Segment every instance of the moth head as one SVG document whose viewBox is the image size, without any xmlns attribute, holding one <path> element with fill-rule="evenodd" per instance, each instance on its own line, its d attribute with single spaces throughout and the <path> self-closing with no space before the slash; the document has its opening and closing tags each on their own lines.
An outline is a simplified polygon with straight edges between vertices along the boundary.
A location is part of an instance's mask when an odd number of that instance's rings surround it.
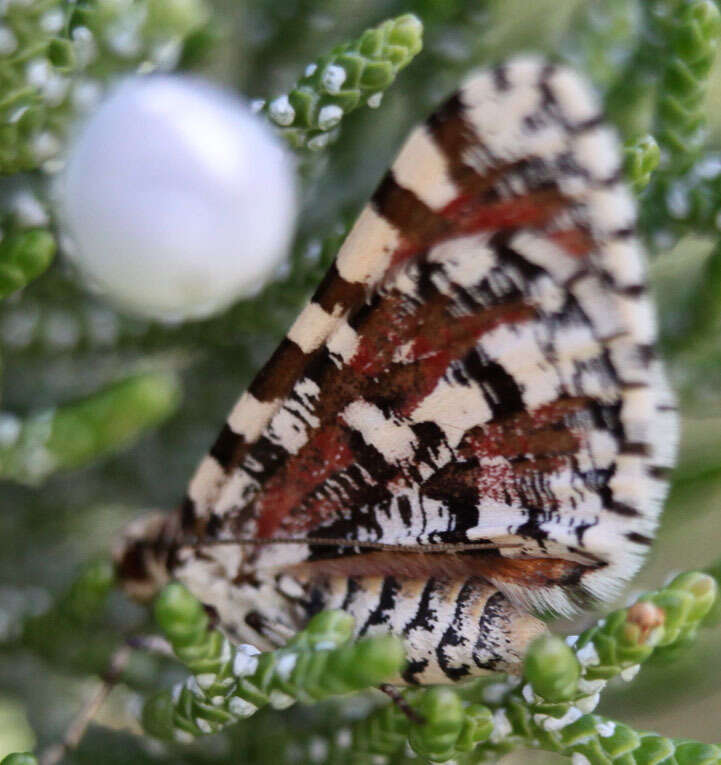
<svg viewBox="0 0 721 765">
<path fill-rule="evenodd" d="M 116 572 L 120 586 L 131 598 L 143 602 L 150 601 L 169 580 L 169 558 L 172 554 L 173 548 L 172 541 L 175 536 L 177 522 L 176 515 L 155 511 L 135 520 L 125 528 L 122 537 L 113 551 Z"/>
</svg>

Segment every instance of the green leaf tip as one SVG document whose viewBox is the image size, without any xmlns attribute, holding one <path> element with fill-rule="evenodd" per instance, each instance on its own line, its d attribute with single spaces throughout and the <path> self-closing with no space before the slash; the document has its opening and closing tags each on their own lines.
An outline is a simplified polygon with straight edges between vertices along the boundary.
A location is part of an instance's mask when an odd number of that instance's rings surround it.
<svg viewBox="0 0 721 765">
<path fill-rule="evenodd" d="M 456 750 L 462 752 L 470 752 L 480 743 L 486 741 L 490 736 L 494 728 L 493 717 L 491 711 L 485 706 L 478 704 L 471 704 L 464 709 L 465 716 L 464 723 L 455 745 Z"/>
<path fill-rule="evenodd" d="M 329 643 L 337 645 L 347 642 L 352 636 L 354 624 L 353 616 L 339 610 L 328 610 L 315 615 L 309 622 L 305 629 L 300 632 L 288 643 L 287 647 L 307 647 L 315 649 L 320 648 Z"/>
<path fill-rule="evenodd" d="M 717 746 L 691 741 L 682 742 L 677 745 L 674 755 L 677 765 L 718 765 L 721 761 L 721 749 Z"/>
<path fill-rule="evenodd" d="M 626 175 L 634 190 L 638 193 L 648 186 L 652 175 L 660 163 L 661 154 L 659 145 L 652 135 L 648 134 L 627 142 L 624 148 Z"/>
<path fill-rule="evenodd" d="M 173 645 L 174 649 L 195 644 L 204 639 L 208 626 L 208 619 L 199 600 L 183 585 L 177 582 L 172 582 L 163 589 L 156 599 L 154 606 L 154 616 L 156 621 Z"/>
<path fill-rule="evenodd" d="M 0 763 L 0 765 L 38 765 L 38 761 L 36 757 L 30 753 L 14 753 L 6 756 Z"/>
<path fill-rule="evenodd" d="M 107 599 L 116 582 L 114 563 L 108 559 L 102 558 L 87 564 L 71 585 L 68 591 L 57 604 L 66 616 L 78 622 L 87 623 L 95 619 L 105 605 Z"/>
<path fill-rule="evenodd" d="M 144 729 L 150 736 L 163 740 L 172 740 L 174 731 L 173 720 L 173 700 L 170 692 L 164 690 L 155 694 L 145 701 L 142 710 L 141 721 Z"/>
<path fill-rule="evenodd" d="M 43 273 L 51 263 L 56 250 L 55 240 L 51 233 L 42 229 L 33 229 L 9 234 L 4 237 L 0 243 L 0 299 L 24 287 Z"/>
<path fill-rule="evenodd" d="M 678 590 L 689 593 L 694 598 L 694 605 L 688 615 L 689 620 L 698 622 L 704 619 L 717 601 L 718 595 L 718 584 L 715 578 L 707 572 L 687 572 L 679 575 L 668 585 L 669 589 Z"/>
<path fill-rule="evenodd" d="M 430 689 L 421 695 L 420 701 L 413 707 L 423 719 L 424 723 L 411 725 L 408 738 L 411 748 L 420 756 L 436 762 L 443 762 L 452 758 L 456 752 L 456 744 L 461 734 L 465 719 L 462 701 L 452 689 L 440 686 Z"/>
<path fill-rule="evenodd" d="M 721 13 L 713 0 L 694 0 L 681 9 L 681 24 L 678 32 L 673 42 L 675 53 L 692 62 L 707 58 L 708 43 L 718 39 L 721 34 Z"/>
<path fill-rule="evenodd" d="M 525 658 L 525 675 L 537 695 L 550 702 L 568 701 L 574 697 L 580 675 L 580 665 L 573 650 L 558 636 L 547 634 L 539 637 L 530 646 Z"/>
<path fill-rule="evenodd" d="M 352 688 L 364 688 L 374 686 L 400 675 L 405 660 L 403 644 L 399 637 L 391 635 L 378 635 L 372 637 L 364 638 L 354 643 L 350 643 L 336 652 L 335 660 L 329 664 L 329 670 L 337 672 Z"/>
<path fill-rule="evenodd" d="M 423 23 L 416 15 L 409 13 L 400 16 L 393 20 L 385 22 L 389 26 L 388 43 L 401 46 L 405 51 L 404 61 L 418 54 L 422 49 Z"/>
</svg>

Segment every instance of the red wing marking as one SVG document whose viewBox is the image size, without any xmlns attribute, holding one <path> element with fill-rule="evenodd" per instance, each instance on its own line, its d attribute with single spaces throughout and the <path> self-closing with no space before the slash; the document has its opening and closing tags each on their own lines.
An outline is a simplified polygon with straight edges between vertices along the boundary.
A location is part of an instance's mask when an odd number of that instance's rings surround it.
<svg viewBox="0 0 721 765">
<path fill-rule="evenodd" d="M 580 398 L 561 401 L 541 408 L 532 416 L 524 412 L 502 422 L 470 430 L 459 446 L 458 457 L 463 460 L 463 468 L 458 470 L 457 482 L 478 488 L 489 498 L 502 500 L 505 492 L 512 492 L 515 479 L 525 474 L 547 474 L 560 470 L 579 449 L 582 437 L 565 426 L 564 417 L 582 410 L 589 402 Z M 320 430 L 298 454 L 290 459 L 262 491 L 257 508 L 259 513 L 259 536 L 268 537 L 282 528 L 284 534 L 296 534 L 308 531 L 342 512 L 343 501 L 314 493 L 330 477 L 339 475 L 355 460 L 348 441 L 349 431 L 342 427 L 333 426 Z M 495 465 L 486 463 L 473 467 L 469 460 L 497 456 L 514 458 L 514 462 Z M 397 490 L 408 485 L 408 476 L 399 467 L 396 472 Z M 436 476 L 435 485 L 448 483 L 453 464 L 440 476 Z M 424 491 L 430 496 L 435 495 L 433 482 L 424 484 Z"/>
<path fill-rule="evenodd" d="M 319 430 L 303 448 L 300 453 L 288 461 L 266 484 L 256 506 L 258 521 L 258 537 L 270 537 L 293 508 L 298 506 L 306 496 L 331 476 L 345 469 L 353 461 L 353 453 L 348 443 L 348 431 L 338 426 L 328 426 Z M 322 512 L 316 515 L 310 514 L 305 520 L 308 527 L 317 525 L 324 520 Z"/>
<path fill-rule="evenodd" d="M 593 241 L 588 233 L 578 228 L 572 228 L 553 232 L 549 232 L 548 237 L 565 250 L 568 254 L 580 257 L 588 254 L 593 248 Z"/>
<path fill-rule="evenodd" d="M 364 327 L 364 339 L 350 365 L 339 370 L 331 365 L 321 387 L 329 393 L 318 404 L 319 426 L 311 432 L 308 443 L 295 455 L 290 455 L 274 475 L 265 484 L 256 502 L 256 514 L 260 536 L 270 536 L 287 515 L 328 478 L 344 470 L 354 459 L 348 443 L 348 434 L 337 417 L 345 405 L 360 397 L 385 396 L 394 399 L 394 409 L 400 417 L 409 414 L 435 386 L 447 370 L 451 359 L 459 358 L 476 345 L 479 337 L 500 324 L 530 320 L 535 313 L 532 307 L 517 303 L 450 321 L 441 315 L 443 306 L 429 302 L 419 316 L 403 317 L 398 310 L 399 303 L 389 299 L 372 316 L 371 327 Z M 302 520 L 294 517 L 294 530 L 314 528 L 335 504 L 323 500 L 313 503 L 316 513 L 306 505 Z M 409 356 L 403 364 L 392 364 L 392 355 L 404 340 L 415 336 Z"/>
<path fill-rule="evenodd" d="M 568 415 L 582 411 L 589 406 L 590 400 L 581 397 L 573 399 L 564 399 L 540 408 L 533 413 L 521 412 L 501 422 L 494 423 L 468 431 L 459 447 L 459 454 L 465 458 L 478 457 L 515 457 L 522 455 L 548 456 L 573 454 L 578 451 L 581 436 L 573 431 L 564 420 Z"/>
<path fill-rule="evenodd" d="M 484 230 L 500 230 L 522 226 L 533 227 L 541 227 L 547 224 L 562 210 L 568 207 L 568 202 L 553 188 L 501 201 L 485 202 L 474 196 L 461 196 L 449 204 L 444 210 L 444 215 L 455 224 L 458 230 L 469 232 Z"/>
</svg>

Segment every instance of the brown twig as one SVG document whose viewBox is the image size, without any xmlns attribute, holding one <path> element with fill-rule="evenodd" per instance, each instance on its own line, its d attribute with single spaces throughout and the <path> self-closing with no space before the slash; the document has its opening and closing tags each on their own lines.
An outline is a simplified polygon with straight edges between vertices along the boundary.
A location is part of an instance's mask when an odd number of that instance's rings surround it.
<svg viewBox="0 0 721 765">
<path fill-rule="evenodd" d="M 89 725 L 113 688 L 118 682 L 127 665 L 133 649 L 128 645 L 123 645 L 115 651 L 111 658 L 108 669 L 102 678 L 101 685 L 90 698 L 70 724 L 62 741 L 48 747 L 39 758 L 39 765 L 56 765 L 61 762 L 67 753 L 77 748 L 85 734 Z"/>
</svg>

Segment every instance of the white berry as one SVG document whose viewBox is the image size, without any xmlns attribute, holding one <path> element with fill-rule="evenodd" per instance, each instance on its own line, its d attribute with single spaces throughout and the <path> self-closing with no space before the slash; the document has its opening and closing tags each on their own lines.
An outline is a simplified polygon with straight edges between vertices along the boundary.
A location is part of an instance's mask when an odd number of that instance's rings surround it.
<svg viewBox="0 0 721 765">
<path fill-rule="evenodd" d="M 168 320 L 203 317 L 220 310 L 237 299 L 259 291 L 286 255 L 296 214 L 293 162 L 273 132 L 239 99 L 205 82 L 178 76 L 155 75 L 125 80 L 107 97 L 80 130 L 70 149 L 66 169 L 59 181 L 59 197 L 63 218 L 75 245 L 70 256 L 89 283 L 117 305 L 139 315 Z"/>
</svg>

